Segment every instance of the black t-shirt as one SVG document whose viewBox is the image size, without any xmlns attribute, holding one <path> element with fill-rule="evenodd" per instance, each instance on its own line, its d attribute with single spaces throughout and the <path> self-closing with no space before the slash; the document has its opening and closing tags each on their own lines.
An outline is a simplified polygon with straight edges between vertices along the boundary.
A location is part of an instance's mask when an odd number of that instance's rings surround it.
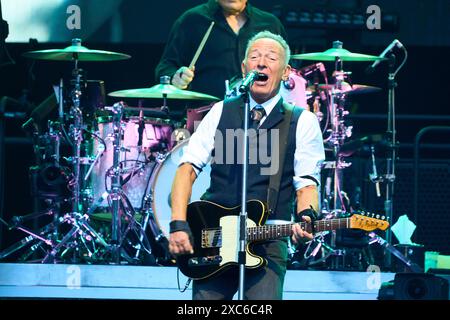
<svg viewBox="0 0 450 320">
<path fill-rule="evenodd" d="M 279 35 L 286 39 L 286 33 L 284 27 L 276 16 L 247 4 L 245 12 L 248 19 L 236 35 L 227 23 L 220 7 L 215 0 L 211 0 L 206 3 L 188 10 L 178 18 L 172 28 L 162 57 L 155 72 L 158 83 L 160 76 L 167 75 L 171 77 L 182 66 L 189 66 L 202 39 L 212 21 L 216 21 L 214 26 L 195 66 L 195 76 L 188 89 L 194 91 L 213 95 L 221 99 L 225 96 L 225 81 L 241 74 L 241 64 L 245 54 L 245 50 L 249 39 L 257 33 L 266 30 Z"/>
</svg>

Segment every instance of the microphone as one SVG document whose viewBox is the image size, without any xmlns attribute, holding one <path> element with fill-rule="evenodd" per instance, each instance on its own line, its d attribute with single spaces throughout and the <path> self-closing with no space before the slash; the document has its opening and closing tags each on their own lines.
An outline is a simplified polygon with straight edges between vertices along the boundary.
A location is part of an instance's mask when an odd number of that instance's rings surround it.
<svg viewBox="0 0 450 320">
<path fill-rule="evenodd" d="M 239 88 L 239 93 L 243 93 L 247 92 L 250 88 L 254 81 L 264 81 L 268 79 L 267 75 L 260 73 L 255 70 L 253 70 L 248 72 Z"/>
<path fill-rule="evenodd" d="M 396 39 L 380 54 L 379 58 L 384 58 L 385 58 L 386 54 L 392 50 L 396 47 L 401 48 L 403 47 L 403 44 L 397 39 Z M 380 60 L 376 60 L 371 66 L 367 67 L 366 72 L 368 74 L 372 73 L 377 65 L 383 60 L 381 59 Z"/>
</svg>

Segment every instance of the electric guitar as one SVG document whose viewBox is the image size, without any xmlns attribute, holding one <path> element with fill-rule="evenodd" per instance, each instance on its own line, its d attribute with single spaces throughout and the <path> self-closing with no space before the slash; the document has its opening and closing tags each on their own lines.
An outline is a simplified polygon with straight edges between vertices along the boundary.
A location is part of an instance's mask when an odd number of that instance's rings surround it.
<svg viewBox="0 0 450 320">
<path fill-rule="evenodd" d="M 180 270 L 184 275 L 196 280 L 207 278 L 238 264 L 239 242 L 238 226 L 239 222 L 240 206 L 229 208 L 207 201 L 196 201 L 189 204 L 187 210 L 187 219 L 193 235 L 193 254 L 181 255 L 177 257 L 177 263 Z M 257 268 L 266 263 L 265 259 L 252 253 L 252 246 L 253 242 L 292 236 L 292 224 L 276 225 L 264 225 L 268 215 L 267 205 L 258 200 L 249 200 L 247 204 L 247 229 L 246 268 Z M 320 232 L 346 228 L 353 229 L 359 229 L 367 231 L 380 230 L 386 230 L 389 226 L 389 222 L 377 218 L 354 214 L 350 217 L 315 221 L 313 229 L 310 223 L 300 222 L 301 229 L 311 232 Z"/>
</svg>

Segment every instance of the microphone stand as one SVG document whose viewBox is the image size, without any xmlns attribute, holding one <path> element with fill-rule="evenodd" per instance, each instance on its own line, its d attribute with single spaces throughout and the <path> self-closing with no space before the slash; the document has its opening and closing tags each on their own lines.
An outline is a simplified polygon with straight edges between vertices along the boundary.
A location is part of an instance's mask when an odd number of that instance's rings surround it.
<svg viewBox="0 0 450 320">
<path fill-rule="evenodd" d="M 247 211 L 246 207 L 247 195 L 247 178 L 248 156 L 248 130 L 250 106 L 249 101 L 249 94 L 250 86 L 247 86 L 245 91 L 241 93 L 244 101 L 244 134 L 242 167 L 242 187 L 241 210 L 239 217 L 239 250 L 238 254 L 239 276 L 238 296 L 238 300 L 244 300 L 244 287 L 245 275 L 246 253 L 247 237 L 246 239 L 247 221 Z"/>
<path fill-rule="evenodd" d="M 386 194 L 384 204 L 385 213 L 388 220 L 391 224 L 393 216 L 393 201 L 395 176 L 396 144 L 395 110 L 395 88 L 398 84 L 395 80 L 395 69 L 396 57 L 392 52 L 389 56 L 388 93 L 388 122 L 386 134 L 389 141 L 389 148 L 386 161 L 386 173 L 385 177 L 386 183 Z M 386 230 L 386 241 L 391 244 L 392 236 L 390 229 Z M 385 261 L 387 266 L 391 266 L 391 256 L 387 254 Z"/>
</svg>

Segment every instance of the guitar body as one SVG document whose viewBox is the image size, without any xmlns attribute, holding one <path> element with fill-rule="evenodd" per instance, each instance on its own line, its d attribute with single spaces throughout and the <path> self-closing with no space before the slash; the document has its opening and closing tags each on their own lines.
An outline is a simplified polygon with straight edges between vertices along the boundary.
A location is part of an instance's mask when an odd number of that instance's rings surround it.
<svg viewBox="0 0 450 320">
<path fill-rule="evenodd" d="M 187 212 L 187 220 L 190 226 L 193 236 L 193 242 L 194 254 L 190 255 L 182 255 L 177 258 L 177 263 L 182 273 L 188 277 L 198 280 L 207 278 L 231 267 L 238 265 L 239 241 L 238 227 L 239 223 L 240 206 L 230 208 L 224 207 L 209 201 L 196 201 L 188 205 Z M 267 218 L 267 211 L 265 206 L 261 201 L 255 200 L 251 200 L 247 202 L 247 227 L 259 226 L 264 224 Z M 265 260 L 251 252 L 251 248 L 252 244 L 248 242 L 246 250 L 246 268 L 256 268 L 264 264 Z"/>
</svg>

